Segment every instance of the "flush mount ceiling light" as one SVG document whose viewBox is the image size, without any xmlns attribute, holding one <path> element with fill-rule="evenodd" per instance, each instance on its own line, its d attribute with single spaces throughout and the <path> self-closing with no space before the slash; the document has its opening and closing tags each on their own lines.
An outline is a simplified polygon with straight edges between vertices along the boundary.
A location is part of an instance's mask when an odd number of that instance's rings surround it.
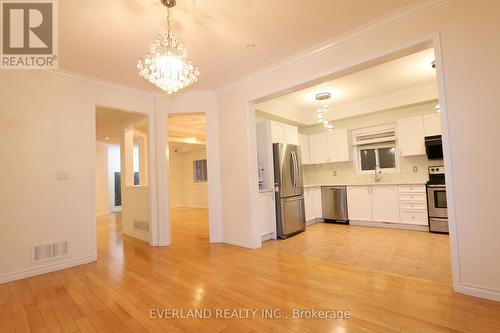
<svg viewBox="0 0 500 333">
<path fill-rule="evenodd" d="M 317 118 L 319 123 L 323 123 L 323 124 L 329 131 L 333 131 L 333 126 L 330 121 L 324 119 L 325 115 L 328 111 L 328 106 L 327 104 L 323 104 L 320 108 L 316 110 L 316 112 Z M 318 101 L 324 101 L 322 102 L 329 100 L 331 97 L 331 93 L 327 92 L 323 92 L 315 95 L 315 99 Z"/>
<path fill-rule="evenodd" d="M 315 99 L 319 101 L 322 101 L 327 100 L 331 98 L 331 93 L 327 92 L 321 92 L 323 93 L 319 93 L 315 95 Z"/>
<path fill-rule="evenodd" d="M 145 59 L 140 58 L 137 67 L 139 70 L 139 75 L 169 94 L 174 93 L 190 85 L 198 80 L 200 74 L 197 66 L 194 66 L 187 57 L 187 50 L 182 40 L 171 34 L 170 21 L 170 9 L 175 6 L 176 0 L 161 0 L 162 4 L 167 7 L 167 34 L 161 34 L 156 36 L 152 41 L 150 47 L 150 52 L 146 55 Z"/>
</svg>

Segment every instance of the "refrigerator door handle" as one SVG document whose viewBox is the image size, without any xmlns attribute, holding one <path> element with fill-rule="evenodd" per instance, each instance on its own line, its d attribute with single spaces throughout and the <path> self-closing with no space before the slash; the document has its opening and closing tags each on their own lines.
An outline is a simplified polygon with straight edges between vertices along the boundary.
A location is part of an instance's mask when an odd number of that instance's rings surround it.
<svg viewBox="0 0 500 333">
<path fill-rule="evenodd" d="M 291 183 L 292 187 L 295 187 L 295 164 L 293 156 L 293 150 L 290 154 L 290 175 Z"/>
<path fill-rule="evenodd" d="M 298 187 L 298 163 L 297 156 L 295 151 L 292 151 L 293 165 L 293 174 L 294 180 L 293 185 L 294 187 Z"/>
</svg>

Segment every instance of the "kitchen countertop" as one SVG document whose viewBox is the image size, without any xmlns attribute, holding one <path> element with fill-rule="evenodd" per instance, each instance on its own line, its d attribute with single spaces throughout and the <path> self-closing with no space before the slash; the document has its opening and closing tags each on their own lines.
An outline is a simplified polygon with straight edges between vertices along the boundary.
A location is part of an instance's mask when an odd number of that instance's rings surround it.
<svg viewBox="0 0 500 333">
<path fill-rule="evenodd" d="M 423 182 L 401 182 L 393 183 L 385 182 L 387 183 L 382 182 L 379 182 L 375 183 L 369 183 L 349 184 L 310 184 L 304 185 L 304 188 L 314 187 L 329 186 L 373 186 L 402 185 L 425 185 L 425 183 Z"/>
</svg>

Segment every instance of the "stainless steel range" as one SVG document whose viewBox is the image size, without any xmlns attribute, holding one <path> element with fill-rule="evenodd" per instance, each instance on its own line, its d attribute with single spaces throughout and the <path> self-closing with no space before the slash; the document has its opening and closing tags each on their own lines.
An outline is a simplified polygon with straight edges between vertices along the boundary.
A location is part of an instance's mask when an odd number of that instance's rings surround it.
<svg viewBox="0 0 500 333">
<path fill-rule="evenodd" d="M 447 202 L 446 194 L 445 173 L 444 166 L 429 166 L 429 180 L 427 183 L 427 196 L 429 220 L 429 231 L 439 233 L 449 233 L 448 223 Z"/>
</svg>

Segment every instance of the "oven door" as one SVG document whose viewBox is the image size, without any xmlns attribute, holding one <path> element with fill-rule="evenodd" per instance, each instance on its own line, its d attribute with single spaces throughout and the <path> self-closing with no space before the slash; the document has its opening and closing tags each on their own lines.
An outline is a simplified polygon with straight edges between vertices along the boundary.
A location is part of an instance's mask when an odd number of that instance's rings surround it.
<svg viewBox="0 0 500 333">
<path fill-rule="evenodd" d="M 441 185 L 428 185 L 427 191 L 428 207 L 429 213 L 429 217 L 444 218 L 448 218 L 447 209 L 446 187 Z"/>
</svg>

